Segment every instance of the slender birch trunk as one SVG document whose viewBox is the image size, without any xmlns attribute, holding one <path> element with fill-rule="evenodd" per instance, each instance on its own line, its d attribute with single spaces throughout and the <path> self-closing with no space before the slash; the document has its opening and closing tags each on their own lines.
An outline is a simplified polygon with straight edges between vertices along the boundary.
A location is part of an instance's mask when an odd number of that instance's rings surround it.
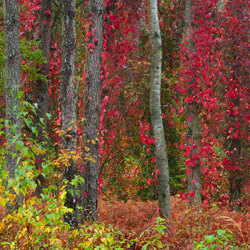
<svg viewBox="0 0 250 250">
<path fill-rule="evenodd" d="M 20 23 L 18 11 L 18 2 L 15 0 L 4 0 L 4 22 L 5 44 L 5 75 L 6 97 L 6 120 L 8 121 L 8 125 L 6 127 L 6 170 L 8 173 L 8 179 L 15 179 L 15 170 L 18 169 L 18 159 L 20 156 L 19 150 L 16 150 L 16 141 L 21 139 L 22 120 L 20 113 L 20 100 L 18 97 L 18 93 L 21 89 L 20 66 L 20 39 L 19 37 Z M 20 196 L 16 198 L 17 206 L 22 205 L 22 197 Z M 8 205 L 7 210 L 14 208 L 9 203 Z"/>
<path fill-rule="evenodd" d="M 161 34 L 159 24 L 158 15 L 157 0 L 150 0 L 150 8 L 151 30 L 152 48 L 151 71 L 151 80 L 150 103 L 150 111 L 151 119 L 153 127 L 156 149 L 155 148 L 157 166 L 160 171 L 157 177 L 159 186 L 159 208 L 161 216 L 167 219 L 170 219 L 170 191 L 169 178 L 168 159 L 165 140 L 164 132 L 161 109 L 161 81 L 162 59 L 162 47 Z"/>
<path fill-rule="evenodd" d="M 47 63 L 41 66 L 41 73 L 46 77 L 48 77 L 49 71 L 49 59 L 51 36 L 51 26 L 52 0 L 42 0 L 40 7 L 40 16 L 39 39 L 39 44 L 38 48 L 42 51 Z M 34 123 L 38 131 L 38 137 L 34 139 L 36 139 L 37 143 L 45 145 L 47 138 L 46 140 L 47 119 L 46 115 L 48 108 L 48 80 L 45 81 L 40 79 L 35 83 L 34 94 L 35 98 L 35 102 L 39 105 L 35 116 Z M 36 194 L 40 194 L 42 192 L 42 188 L 46 185 L 46 181 L 43 175 L 39 175 L 37 179 L 37 185 Z M 44 155 L 38 155 L 36 161 L 36 168 L 39 169 L 41 168 L 42 162 Z"/>
<path fill-rule="evenodd" d="M 101 79 L 100 75 L 102 62 L 101 58 L 103 43 L 103 19 L 104 9 L 103 0 L 90 0 L 90 19 L 89 32 L 95 35 L 93 36 L 88 36 L 87 68 L 87 73 L 85 91 L 85 125 L 85 133 L 83 155 L 85 163 L 84 166 L 84 177 L 85 181 L 84 186 L 83 200 L 84 210 L 84 220 L 90 220 L 97 221 L 97 211 L 98 203 L 97 199 L 98 191 L 98 176 L 99 154 L 99 136 L 100 114 L 101 84 Z"/>
<path fill-rule="evenodd" d="M 65 134 L 62 138 L 62 148 L 66 151 L 73 156 L 73 155 L 77 153 L 77 142 L 76 119 L 76 96 L 74 82 L 75 56 L 76 41 L 75 24 L 75 0 L 63 0 L 62 19 L 62 54 L 61 77 L 61 101 L 62 123 L 62 129 Z M 70 213 L 65 216 L 64 220 L 68 223 L 75 228 L 78 226 L 78 216 L 79 218 L 77 207 L 80 206 L 79 201 L 76 196 L 75 191 L 73 194 L 68 191 L 66 197 L 65 206 L 74 210 L 73 214 Z M 70 182 L 76 177 L 77 173 L 77 166 L 76 162 L 71 158 L 69 166 L 64 166 L 63 172 L 63 176 L 68 182 L 67 186 L 67 190 L 75 190 L 74 186 L 70 185 Z"/>
<path fill-rule="evenodd" d="M 195 99 L 191 102 L 188 102 L 186 107 L 187 111 L 187 134 L 186 138 L 187 140 L 187 144 L 191 149 L 191 154 L 187 157 L 190 159 L 194 157 L 194 155 L 199 155 L 200 145 L 200 123 L 199 118 L 200 108 Z M 191 173 L 188 177 L 188 189 L 189 193 L 194 193 L 194 196 L 190 194 L 189 198 L 192 206 L 197 203 L 201 205 L 201 194 L 200 171 L 200 159 L 196 159 L 189 162 L 195 162 L 189 166 Z M 189 53 L 193 53 L 191 52 L 194 51 L 194 45 L 192 41 L 192 9 L 191 0 L 185 0 L 185 19 L 186 33 L 186 37 L 189 41 L 186 46 Z M 191 96 L 195 95 L 192 83 L 195 81 L 190 78 L 188 82 L 188 95 Z M 192 71 L 191 64 L 190 60 L 188 66 Z M 194 143 L 197 146 L 193 147 Z"/>
</svg>

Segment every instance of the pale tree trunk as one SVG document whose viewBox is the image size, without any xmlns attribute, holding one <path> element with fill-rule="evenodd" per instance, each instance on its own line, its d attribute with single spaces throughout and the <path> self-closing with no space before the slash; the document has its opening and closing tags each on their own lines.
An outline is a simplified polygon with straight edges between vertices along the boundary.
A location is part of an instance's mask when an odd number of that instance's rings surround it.
<svg viewBox="0 0 250 250">
<path fill-rule="evenodd" d="M 195 193 L 191 195 L 189 197 L 191 205 L 197 204 L 201 204 L 201 191 L 200 168 L 200 159 L 193 159 L 195 155 L 199 155 L 200 143 L 200 128 L 199 113 L 200 109 L 195 99 L 191 102 L 187 102 L 187 137 L 186 135 L 187 142 L 187 146 L 191 147 L 191 152 L 188 156 L 192 163 L 189 167 L 191 172 L 188 177 L 188 193 Z M 186 46 L 189 53 L 192 53 L 194 50 L 194 46 L 192 40 L 193 35 L 192 34 L 192 9 L 191 0 L 185 0 L 185 19 L 186 33 L 186 37 L 189 41 Z M 188 96 L 194 96 L 195 94 L 193 87 L 190 85 L 195 81 L 189 77 L 188 82 Z M 191 62 L 189 62 L 189 70 L 192 71 Z"/>
<path fill-rule="evenodd" d="M 77 173 L 77 163 L 73 159 L 73 154 L 77 154 L 77 142 L 76 119 L 76 96 L 74 82 L 75 56 L 76 41 L 75 24 L 75 0 L 63 0 L 62 19 L 62 54 L 61 77 L 61 101 L 62 123 L 62 129 L 65 133 L 62 138 L 62 146 L 65 151 L 72 155 L 69 166 L 64 166 L 63 173 L 63 177 L 68 181 L 67 188 L 75 191 L 75 187 L 69 184 L 76 177 Z M 68 191 L 66 197 L 65 206 L 74 210 L 73 214 L 69 213 L 64 217 L 65 221 L 75 228 L 78 226 L 78 217 L 79 217 L 77 208 L 80 204 L 75 192 L 73 194 Z"/>
<path fill-rule="evenodd" d="M 95 35 L 93 36 L 88 36 L 87 68 L 87 73 L 85 91 L 85 113 L 84 118 L 86 119 L 84 129 L 85 133 L 83 155 L 85 164 L 84 165 L 84 178 L 85 180 L 83 197 L 84 215 L 84 220 L 90 220 L 97 221 L 97 209 L 98 203 L 97 199 L 98 191 L 98 175 L 99 153 L 99 133 L 100 115 L 101 83 L 101 79 L 100 75 L 102 62 L 101 58 L 103 43 L 103 19 L 104 9 L 103 0 L 90 0 L 90 19 L 89 32 Z M 90 46 L 94 44 L 94 47 Z"/>
<path fill-rule="evenodd" d="M 162 59 L 162 47 L 161 34 L 159 25 L 158 14 L 157 0 L 150 0 L 150 10 L 151 30 L 152 48 L 151 71 L 151 80 L 150 103 L 150 112 L 154 135 L 156 150 L 155 148 L 156 160 L 157 166 L 160 172 L 157 176 L 158 179 L 159 191 L 158 197 L 159 201 L 159 208 L 161 216 L 167 219 L 170 219 L 170 191 L 169 178 L 168 159 L 165 140 L 161 108 L 161 81 Z"/>
<path fill-rule="evenodd" d="M 41 73 L 46 77 L 48 77 L 49 71 L 49 59 L 51 36 L 51 22 L 52 4 L 52 0 L 42 0 L 40 7 L 40 15 L 39 40 L 39 44 L 38 48 L 42 51 L 43 55 L 48 63 L 41 65 L 41 69 L 40 73 Z M 35 102 L 38 104 L 38 108 L 36 112 L 35 119 L 34 123 L 38 131 L 38 137 L 34 139 L 36 139 L 37 143 L 42 144 L 44 147 L 46 143 L 46 135 L 45 137 L 47 126 L 47 120 L 46 115 L 48 108 L 48 80 L 39 79 L 35 84 L 34 93 L 35 98 Z M 46 185 L 46 181 L 43 175 L 39 175 L 37 179 L 37 185 L 36 194 L 40 194 L 42 192 L 42 188 Z M 36 161 L 36 168 L 39 169 L 41 168 L 42 162 L 44 155 L 38 155 Z"/>
<path fill-rule="evenodd" d="M 8 179 L 15 179 L 15 170 L 18 169 L 18 159 L 20 156 L 19 150 L 16 150 L 16 139 L 21 141 L 22 120 L 20 114 L 20 100 L 17 95 L 21 88 L 20 69 L 20 40 L 19 35 L 20 23 L 18 11 L 18 2 L 15 0 L 4 0 L 4 22 L 5 44 L 5 75 L 6 97 L 6 119 L 8 122 L 6 129 L 6 170 L 8 173 Z M 22 200 L 21 196 L 16 199 L 17 205 L 18 206 L 22 204 Z M 11 209 L 12 207 L 9 203 L 7 209 Z"/>
<path fill-rule="evenodd" d="M 218 11 L 221 12 L 223 11 L 225 3 L 225 0 L 218 0 L 217 5 Z"/>
</svg>

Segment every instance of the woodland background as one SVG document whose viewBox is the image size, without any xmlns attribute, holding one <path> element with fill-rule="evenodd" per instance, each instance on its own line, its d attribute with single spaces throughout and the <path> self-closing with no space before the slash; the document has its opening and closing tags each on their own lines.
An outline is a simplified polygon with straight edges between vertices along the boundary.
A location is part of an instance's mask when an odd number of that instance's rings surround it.
<svg viewBox="0 0 250 250">
<path fill-rule="evenodd" d="M 67 22 L 62 17 L 67 11 L 63 5 L 74 1 L 20 0 L 18 6 L 20 21 L 20 83 L 18 92 L 7 87 L 6 41 L 3 2 L 0 8 L 0 144 L 0 174 L 1 178 L 0 195 L 0 239 L 3 249 L 249 249 L 250 242 L 249 193 L 250 142 L 249 25 L 250 2 L 246 0 L 230 0 L 226 1 L 210 0 L 166 0 L 158 1 L 158 12 L 162 46 L 161 106 L 169 168 L 170 204 L 169 217 L 161 219 L 157 203 L 159 188 L 158 182 L 161 172 L 158 168 L 155 153 L 155 142 L 150 114 L 150 95 L 152 47 L 152 36 L 149 2 L 141 0 L 112 0 L 98 1 L 75 1 L 75 38 L 72 32 L 63 33 L 75 40 L 75 67 L 71 85 L 66 85 L 63 73 L 72 62 L 67 63 L 64 52 L 71 45 L 64 46 L 62 34 Z M 100 115 L 99 119 L 92 122 L 90 93 L 97 98 L 100 91 L 100 103 L 95 106 Z M 100 62 L 94 61 L 98 45 L 95 35 L 103 27 L 103 45 L 99 50 Z M 95 10 L 99 4 L 103 7 L 103 25 L 95 27 Z M 94 69 L 100 89 L 89 87 L 91 67 L 91 62 L 95 62 Z M 95 183 L 96 192 L 92 196 L 88 191 L 87 183 Z M 76 207 L 75 199 L 82 200 L 86 213 Z M 63 108 L 64 102 L 75 107 L 75 113 Z M 88 165 L 97 167 L 96 172 L 87 174 Z M 93 124 L 94 138 L 85 136 Z M 17 120 L 13 125 L 6 121 L 16 115 Z"/>
</svg>

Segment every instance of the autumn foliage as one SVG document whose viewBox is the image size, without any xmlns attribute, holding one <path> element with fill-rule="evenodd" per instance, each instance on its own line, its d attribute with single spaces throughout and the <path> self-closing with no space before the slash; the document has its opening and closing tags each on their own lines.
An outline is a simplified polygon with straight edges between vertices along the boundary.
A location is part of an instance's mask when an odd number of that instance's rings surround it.
<svg viewBox="0 0 250 250">
<path fill-rule="evenodd" d="M 85 222 L 73 229 L 63 221 L 64 216 L 72 211 L 65 206 L 67 184 L 63 178 L 63 172 L 74 160 L 80 173 L 84 172 L 85 163 L 93 158 L 83 159 L 82 152 L 90 150 L 84 143 L 84 113 L 87 76 L 87 52 L 94 49 L 96 40 L 89 28 L 88 1 L 76 1 L 76 49 L 75 74 L 77 149 L 72 153 L 62 149 L 62 137 L 71 136 L 62 131 L 61 90 L 62 37 L 61 6 L 60 1 L 53 1 L 52 10 L 46 10 L 46 15 L 52 16 L 48 77 L 41 73 L 47 61 L 39 48 L 39 13 L 41 6 L 41 0 L 20 0 L 20 10 L 21 76 L 22 92 L 20 96 L 23 121 L 22 135 L 17 147 L 21 152 L 18 178 L 10 183 L 8 189 L 5 159 L 6 139 L 4 118 L 6 109 L 4 73 L 4 30 L 0 28 L 0 224 L 0 249 L 7 249 L 200 249 L 250 249 L 250 195 L 249 191 L 250 159 L 250 114 L 249 55 L 250 3 L 246 0 L 193 0 L 190 27 L 191 34 L 187 36 L 187 25 L 184 21 L 185 11 L 185 0 L 158 1 L 159 17 L 162 39 L 162 115 L 169 161 L 171 200 L 171 222 L 161 219 L 156 201 L 158 197 L 158 169 L 154 151 L 155 143 L 151 126 L 149 100 L 150 96 L 150 66 L 151 50 L 148 2 L 141 0 L 104 0 L 104 26 L 101 74 L 101 92 L 99 142 L 98 197 L 98 223 Z M 34 91 L 37 80 L 48 80 L 48 109 L 47 120 L 38 124 L 39 130 L 43 129 L 46 143 L 36 143 L 37 130 L 34 119 L 37 113 Z M 199 165 L 201 187 L 200 191 L 201 203 L 190 207 L 190 201 L 196 195 L 188 185 L 195 188 L 196 180 L 190 179 L 193 169 Z M 24 205 L 10 214 L 6 209 L 7 204 L 15 205 L 16 194 L 22 194 Z M 45 175 L 47 184 L 42 195 L 34 195 L 39 175 Z M 188 137 L 190 126 L 194 120 L 198 128 L 197 137 Z M 75 178 L 72 185 L 77 189 L 84 180 Z M 86 197 L 88 193 L 80 191 L 75 195 L 80 199 L 80 193 Z M 3 15 L 0 11 L 0 22 L 3 23 Z M 88 43 L 93 38 L 94 43 Z"/>
</svg>

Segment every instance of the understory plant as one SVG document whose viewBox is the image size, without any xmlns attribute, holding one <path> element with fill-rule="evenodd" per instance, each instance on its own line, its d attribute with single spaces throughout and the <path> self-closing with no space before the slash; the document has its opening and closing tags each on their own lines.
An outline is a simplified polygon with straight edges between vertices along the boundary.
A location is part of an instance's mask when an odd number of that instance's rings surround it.
<svg viewBox="0 0 250 250">
<path fill-rule="evenodd" d="M 242 250 L 246 249 L 250 249 L 250 246 L 248 245 L 244 245 L 244 248 L 239 248 L 236 243 L 238 242 L 235 240 L 231 231 L 227 229 L 225 230 L 219 229 L 216 234 L 209 235 L 205 236 L 204 240 L 198 243 L 196 241 L 194 244 L 194 249 L 210 250 L 219 249 L 232 249 L 230 250 L 238 249 Z"/>
</svg>

